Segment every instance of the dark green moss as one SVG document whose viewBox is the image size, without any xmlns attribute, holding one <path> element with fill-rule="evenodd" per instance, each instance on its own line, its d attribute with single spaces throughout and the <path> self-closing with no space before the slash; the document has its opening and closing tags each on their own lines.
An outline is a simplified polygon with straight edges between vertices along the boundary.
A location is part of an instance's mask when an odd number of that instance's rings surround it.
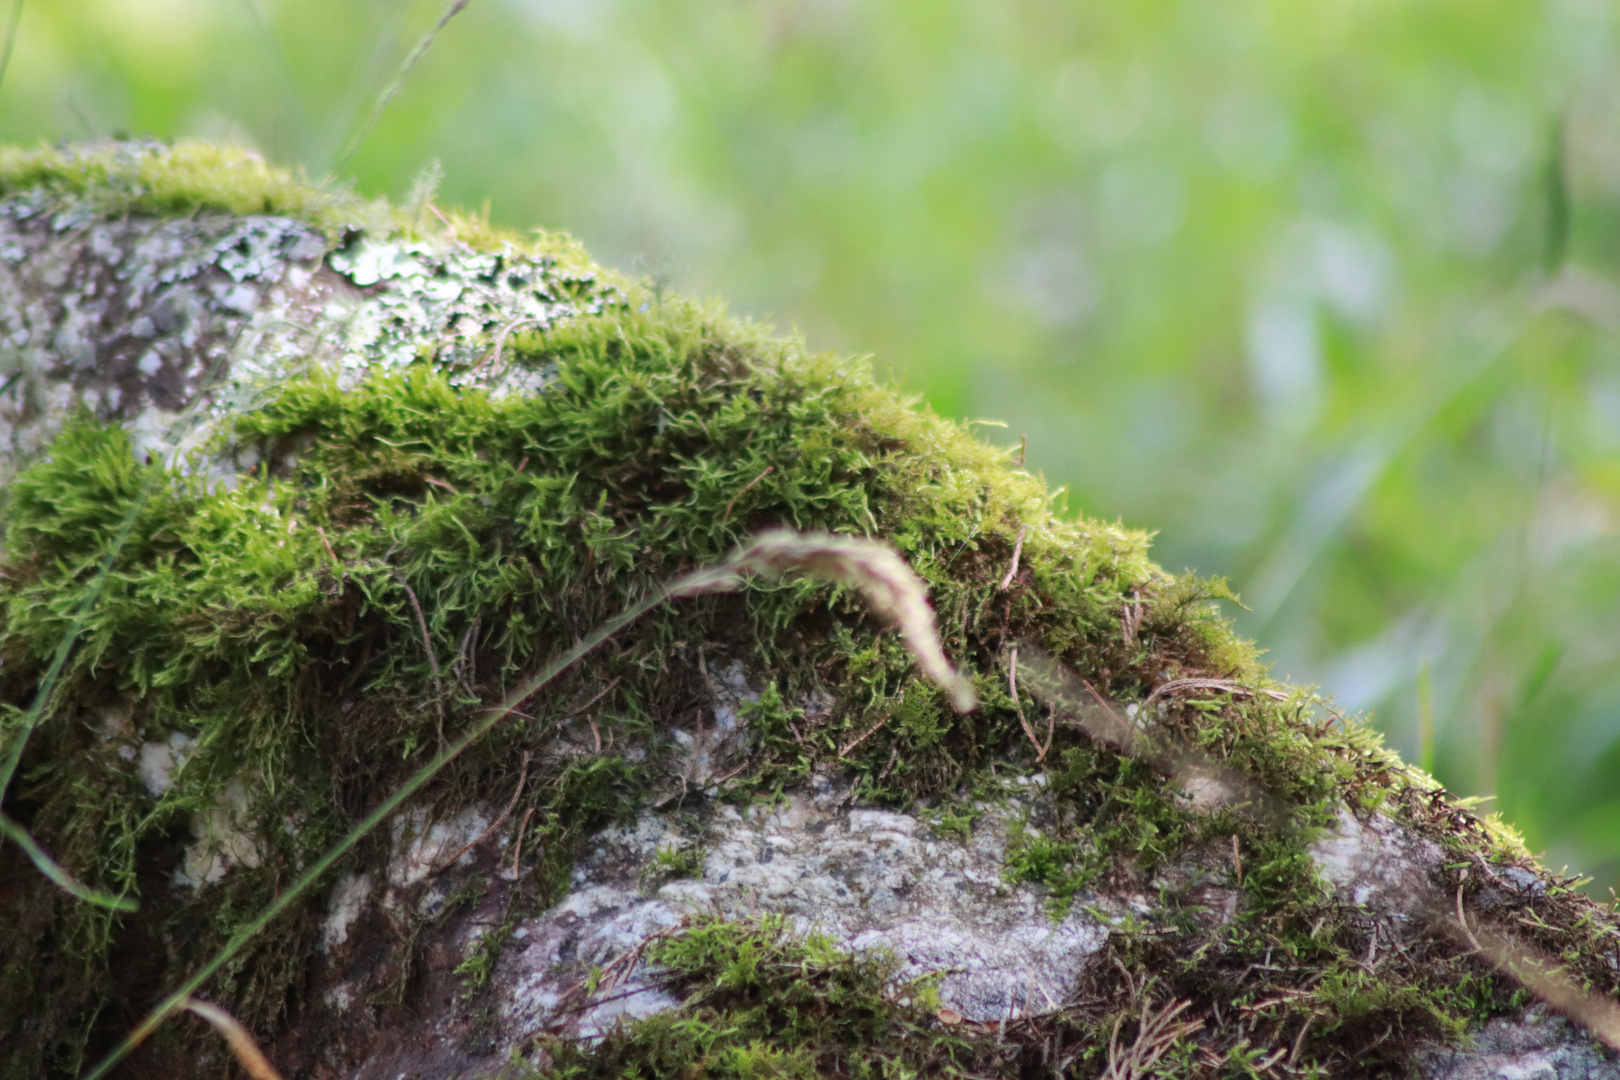
<svg viewBox="0 0 1620 1080">
<path fill-rule="evenodd" d="M 54 890 L 10 846 L 0 846 L 0 905 L 19 932 L 0 936 L 0 1078 L 73 1074 L 427 759 L 556 653 L 675 575 L 716 559 L 753 531 L 775 525 L 883 537 L 927 580 L 948 653 L 976 679 L 982 708 L 959 716 L 915 672 L 899 641 L 848 595 L 805 578 L 753 582 L 744 593 L 684 600 L 621 631 L 608 649 L 532 700 L 437 778 L 420 801 L 446 815 L 513 784 L 522 752 L 534 762 L 510 822 L 531 821 L 530 848 L 540 859 L 502 925 L 560 895 L 582 838 L 669 791 L 660 763 L 677 719 L 710 704 L 703 663 L 738 658 L 764 685 L 750 706 L 748 767 L 706 797 L 768 798 L 824 766 L 850 771 L 856 798 L 926 811 L 938 830 L 970 830 L 975 798 L 993 797 L 1006 774 L 1038 768 L 1005 679 L 1007 647 L 1035 643 L 1122 705 L 1179 676 L 1221 677 L 1233 688 L 1167 698 L 1154 729 L 1262 789 L 1275 804 L 1198 811 L 1163 770 L 1055 722 L 1044 763 L 1054 808 L 1011 846 L 1008 876 L 1047 885 L 1058 913 L 1105 884 L 1160 897 L 1155 910 L 1118 932 L 1081 1005 L 974 1050 L 895 998 L 883 962 L 834 956 L 820 940 L 791 941 L 779 927 L 698 925 L 656 949 L 690 1008 L 631 1029 L 595 1050 L 552 1046 L 558 1075 L 670 1075 L 676 1060 L 701 1061 L 707 1075 L 890 1074 L 1033 1068 L 1097 1075 L 1116 1024 L 1128 1039 L 1152 1009 L 1187 999 L 1194 1017 L 1253 1006 L 1254 1019 L 1181 1040 L 1161 1061 L 1165 1075 L 1242 1074 L 1268 1039 L 1299 1046 L 1296 1068 L 1400 1073 L 1411 1038 L 1453 1036 L 1462 1022 L 1515 1004 L 1502 978 L 1441 942 L 1385 958 L 1372 986 L 1361 975 L 1367 932 L 1326 899 L 1305 848 L 1339 803 L 1384 808 L 1452 843 L 1464 859 L 1520 856 L 1511 836 L 1443 798 L 1360 728 L 1322 722 L 1309 694 L 1273 696 L 1253 653 L 1215 612 L 1225 588 L 1153 567 L 1141 532 L 1054 515 L 1045 486 L 996 450 L 875 382 L 862 365 L 806 351 L 696 304 L 635 294 L 627 306 L 506 342 L 508 356 L 551 377 L 543 393 L 497 400 L 424 363 L 342 390 L 328 377 L 303 378 L 218 432 L 218 446 L 256 447 L 262 463 L 224 488 L 196 470 L 136 462 L 126 434 L 81 417 L 11 486 L 0 575 L 0 746 L 9 745 L 64 634 L 81 634 L 4 806 L 86 883 L 141 899 L 134 916 L 91 909 Z M 248 159 L 110 149 L 104 158 L 51 151 L 0 158 L 0 191 L 123 192 L 123 209 L 291 212 L 335 222 L 313 194 Z M 318 947 L 323 896 L 311 895 L 252 942 L 217 986 L 243 1020 L 265 1035 L 296 1011 Z M 1206 919 L 1187 890 L 1155 879 L 1179 859 L 1211 866 L 1235 843 L 1244 864 L 1236 921 Z M 241 834 L 231 871 L 194 889 L 172 883 L 199 828 Z M 162 793 L 147 791 L 131 752 L 177 738 L 189 749 Z M 1576 931 L 1547 927 L 1538 941 L 1596 980 L 1601 959 Z M 76 617 L 122 522 L 136 523 L 84 625 Z M 487 983 L 500 933 L 461 971 L 471 995 Z M 388 847 L 376 837 L 349 855 L 351 869 L 381 869 Z M 398 958 L 400 1001 L 411 991 L 409 943 Z M 189 1036 L 164 1029 L 179 1059 Z"/>
</svg>

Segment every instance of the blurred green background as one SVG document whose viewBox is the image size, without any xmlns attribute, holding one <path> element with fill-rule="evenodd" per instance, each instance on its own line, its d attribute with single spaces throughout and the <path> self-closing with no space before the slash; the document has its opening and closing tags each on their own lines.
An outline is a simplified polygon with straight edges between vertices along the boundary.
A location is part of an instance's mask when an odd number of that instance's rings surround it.
<svg viewBox="0 0 1620 1080">
<path fill-rule="evenodd" d="M 1251 608 L 1238 621 L 1269 650 L 1277 676 L 1321 685 L 1462 794 L 1487 795 L 1551 862 L 1591 874 L 1600 895 L 1620 882 L 1620 5 L 1604 0 L 721 0 L 474 0 L 449 23 L 355 154 L 344 154 L 412 46 L 446 9 L 439 0 L 36 0 L 25 5 L 0 99 L 0 139 L 21 142 L 122 133 L 223 138 L 399 198 L 432 160 L 443 163 L 442 203 L 489 204 L 496 222 L 570 229 L 603 261 L 801 331 L 815 347 L 867 353 L 946 414 L 1007 421 L 987 438 L 1028 445 L 1028 460 L 1088 513 L 1157 529 L 1161 563 L 1229 577 Z"/>
</svg>

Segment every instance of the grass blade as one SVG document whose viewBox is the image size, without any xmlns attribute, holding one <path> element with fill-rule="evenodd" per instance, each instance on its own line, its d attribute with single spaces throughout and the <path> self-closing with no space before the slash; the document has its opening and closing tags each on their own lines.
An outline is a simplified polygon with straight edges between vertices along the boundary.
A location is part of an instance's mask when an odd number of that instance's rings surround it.
<svg viewBox="0 0 1620 1080">
<path fill-rule="evenodd" d="M 15 0 L 8 25 L 3 47 L 0 51 L 0 84 L 2 84 L 12 56 L 20 23 L 20 18 L 24 4 L 24 0 Z"/>
<path fill-rule="evenodd" d="M 405 81 L 415 66 L 429 50 L 439 34 L 454 17 L 467 7 L 470 0 L 451 0 L 436 23 L 420 38 L 402 63 L 398 72 L 380 93 L 365 121 L 343 150 L 332 170 L 333 174 L 341 172 L 371 133 L 389 104 L 402 88 Z"/>
<path fill-rule="evenodd" d="M 26 830 L 4 813 L 0 813 L 0 833 L 11 839 L 21 847 L 41 873 L 69 894 L 87 903 L 117 911 L 131 912 L 137 910 L 138 904 L 133 900 L 97 890 L 82 884 L 43 850 Z"/>
</svg>

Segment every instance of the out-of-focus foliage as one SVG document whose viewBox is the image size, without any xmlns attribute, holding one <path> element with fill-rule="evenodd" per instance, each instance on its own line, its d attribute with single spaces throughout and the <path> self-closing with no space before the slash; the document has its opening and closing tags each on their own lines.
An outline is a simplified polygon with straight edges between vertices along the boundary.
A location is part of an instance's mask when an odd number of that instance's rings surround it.
<svg viewBox="0 0 1620 1080">
<path fill-rule="evenodd" d="M 444 166 L 440 204 L 489 202 L 496 221 L 570 228 L 603 260 L 802 329 L 816 346 L 873 352 L 944 412 L 1008 421 L 992 438 L 1029 437 L 1029 459 L 1088 510 L 1160 529 L 1160 560 L 1230 577 L 1252 609 L 1239 623 L 1270 649 L 1278 675 L 1325 685 L 1458 791 L 1486 794 L 1553 860 L 1595 874 L 1599 889 L 1620 881 L 1620 26 L 1607 0 L 1138 0 L 732 0 L 475 0 L 447 26 L 356 152 L 345 155 L 412 44 L 445 10 L 436 0 L 39 0 L 26 6 L 0 101 L 0 140 L 184 133 L 242 140 L 278 159 L 405 199 L 433 159 Z"/>
</svg>

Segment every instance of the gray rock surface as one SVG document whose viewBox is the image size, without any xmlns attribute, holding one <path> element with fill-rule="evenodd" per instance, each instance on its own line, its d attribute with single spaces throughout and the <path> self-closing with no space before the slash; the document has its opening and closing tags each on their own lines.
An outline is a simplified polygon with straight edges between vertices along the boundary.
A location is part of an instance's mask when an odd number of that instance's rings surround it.
<svg viewBox="0 0 1620 1080">
<path fill-rule="evenodd" d="M 329 965 L 311 987 L 309 1015 L 274 1050 L 280 1061 L 343 1078 L 493 1074 L 538 1031 L 598 1035 L 617 1019 L 672 1007 L 636 950 L 690 913 L 780 914 L 856 949 L 890 949 L 911 973 L 942 972 L 941 998 L 969 1020 L 991 1023 L 1044 1013 L 1068 999 L 1120 918 L 1151 918 L 1155 903 L 1147 894 L 1087 895 L 1055 921 L 1039 889 L 1003 880 L 1004 853 L 1013 824 L 1043 820 L 1045 791 L 1030 782 L 985 805 L 967 838 L 932 830 L 925 818 L 849 803 L 844 779 L 824 774 L 772 805 L 712 806 L 701 793 L 736 766 L 748 735 L 737 706 L 750 693 L 743 672 L 734 668 L 717 677 L 714 708 L 700 729 L 675 734 L 687 755 L 672 766 L 673 793 L 630 825 L 594 837 L 562 901 L 512 928 L 493 971 L 490 994 L 498 1024 L 478 1030 L 461 1007 L 455 970 L 504 919 L 519 855 L 501 848 L 503 829 L 480 843 L 496 809 L 478 806 L 447 822 L 403 815 L 395 824 L 389 881 L 352 876 L 333 882 L 323 936 Z M 0 199 L 0 484 L 43 448 L 76 406 L 128 427 L 139 446 L 165 454 L 205 445 L 219 417 L 254 403 L 269 385 L 315 363 L 352 385 L 364 372 L 430 355 L 459 379 L 522 393 L 542 388 L 547 373 L 484 365 L 494 339 L 616 302 L 610 290 L 527 254 L 480 254 L 451 240 L 380 240 L 357 230 L 335 245 L 310 226 L 273 215 L 99 218 L 88 203 L 64 205 L 24 194 Z M 1443 853 L 1387 818 L 1346 812 L 1311 852 L 1328 891 L 1376 925 L 1372 941 L 1394 948 L 1420 925 Z M 1620 1065 L 1575 1026 L 1538 1006 L 1484 1026 L 1471 1045 L 1422 1054 L 1424 1075 L 1445 1080 L 1487 1077 L 1620 1077 Z M 1159 873 L 1160 882 L 1197 890 L 1208 919 L 1231 919 L 1240 886 L 1216 855 L 1201 853 Z M 436 916 L 453 890 L 481 880 L 482 894 L 466 910 L 429 924 L 401 950 L 400 936 L 416 915 Z M 659 852 L 701 850 L 701 873 L 686 879 L 660 874 Z M 377 1005 L 414 979 L 419 1007 L 408 1025 Z M 230 872 L 230 851 L 216 843 L 193 860 L 196 881 Z M 1505 878 L 1484 895 L 1509 908 L 1546 885 Z M 140 774 L 156 785 L 182 748 L 155 745 Z M 227 478 L 253 462 L 229 447 L 205 466 Z M 592 964 L 613 972 L 592 996 L 577 989 Z"/>
<path fill-rule="evenodd" d="M 511 250 L 493 255 L 450 241 L 379 240 L 357 229 L 335 246 L 311 225 L 282 217 L 209 213 L 173 218 L 134 216 L 105 221 L 89 200 L 67 201 L 27 192 L 0 199 L 0 484 L 49 443 L 73 408 L 82 406 L 102 420 L 122 422 L 140 449 L 182 451 L 202 444 L 218 416 L 256 403 L 265 388 L 314 365 L 332 371 L 348 386 L 377 366 L 401 366 L 426 354 L 468 382 L 492 382 L 508 392 L 533 391 L 545 382 L 545 372 L 477 365 L 491 352 L 490 337 L 548 326 L 579 311 L 600 311 L 605 298 L 595 279 L 560 270 L 554 261 Z M 233 459 L 215 464 L 223 478 L 253 462 Z"/>
<path fill-rule="evenodd" d="M 1607 1080 L 1620 1075 L 1620 1062 L 1614 1052 L 1597 1043 L 1571 1023 L 1540 1005 L 1529 1007 L 1521 1017 L 1493 1019 L 1475 1034 L 1469 1047 L 1438 1049 L 1422 1055 L 1420 1059 L 1424 1075 L 1432 1080 Z"/>
</svg>

